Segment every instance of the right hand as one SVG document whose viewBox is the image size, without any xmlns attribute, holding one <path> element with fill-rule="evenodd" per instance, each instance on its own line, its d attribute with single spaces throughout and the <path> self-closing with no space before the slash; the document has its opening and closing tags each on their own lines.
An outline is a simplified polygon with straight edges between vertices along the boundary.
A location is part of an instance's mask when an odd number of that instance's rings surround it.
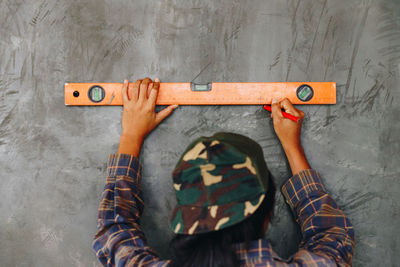
<svg viewBox="0 0 400 267">
<path fill-rule="evenodd" d="M 272 111 L 271 116 L 273 120 L 274 129 L 285 151 L 301 148 L 300 139 L 300 135 L 302 123 L 304 116 L 304 112 L 295 108 L 289 100 L 286 98 L 280 101 L 272 101 L 271 107 Z M 285 112 L 300 118 L 299 122 L 295 122 L 291 120 L 284 117 L 282 113 L 282 108 Z"/>
</svg>

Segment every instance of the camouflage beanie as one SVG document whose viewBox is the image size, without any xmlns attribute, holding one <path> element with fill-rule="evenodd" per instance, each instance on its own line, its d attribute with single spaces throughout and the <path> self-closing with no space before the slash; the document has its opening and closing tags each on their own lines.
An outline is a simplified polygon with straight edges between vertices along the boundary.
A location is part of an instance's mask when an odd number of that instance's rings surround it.
<svg viewBox="0 0 400 267">
<path fill-rule="evenodd" d="M 173 185 L 175 189 L 177 200 L 177 204 L 172 214 L 171 223 L 172 230 L 177 234 L 196 234 L 216 231 L 239 223 L 255 212 L 265 198 L 270 174 L 266 165 L 261 147 L 255 141 L 242 135 L 230 133 L 218 133 L 210 137 L 200 137 L 187 147 L 175 168 L 173 172 Z"/>
</svg>

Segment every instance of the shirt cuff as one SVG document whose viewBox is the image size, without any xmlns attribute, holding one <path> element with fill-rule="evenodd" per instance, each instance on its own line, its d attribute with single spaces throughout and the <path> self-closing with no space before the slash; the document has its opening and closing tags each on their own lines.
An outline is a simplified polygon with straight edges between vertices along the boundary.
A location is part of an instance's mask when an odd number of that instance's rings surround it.
<svg viewBox="0 0 400 267">
<path fill-rule="evenodd" d="M 287 203 L 293 208 L 303 199 L 310 195 L 313 192 L 319 192 L 326 193 L 326 189 L 322 182 L 319 173 L 315 170 L 310 169 L 301 171 L 289 179 L 282 187 L 281 191 L 285 198 Z"/>
<path fill-rule="evenodd" d="M 108 165 L 107 169 L 108 177 L 124 176 L 128 176 L 132 178 L 134 178 L 138 177 L 138 173 L 141 173 L 142 168 L 142 164 L 140 163 L 138 158 L 132 155 L 128 154 L 121 154 L 117 153 L 119 154 L 110 154 L 108 158 Z"/>
</svg>

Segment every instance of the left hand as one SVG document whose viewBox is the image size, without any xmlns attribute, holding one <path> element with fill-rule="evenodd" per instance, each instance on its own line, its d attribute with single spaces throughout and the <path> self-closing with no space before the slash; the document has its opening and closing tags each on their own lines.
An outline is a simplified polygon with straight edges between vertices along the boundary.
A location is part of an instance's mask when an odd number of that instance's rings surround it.
<svg viewBox="0 0 400 267">
<path fill-rule="evenodd" d="M 146 136 L 159 124 L 167 117 L 171 114 L 174 109 L 178 107 L 177 105 L 171 105 L 156 114 L 155 109 L 160 83 L 159 79 L 155 79 L 154 84 L 150 78 L 144 78 L 146 79 L 136 81 L 133 86 L 129 86 L 129 82 L 125 79 L 122 89 L 123 102 L 122 127 L 122 131 L 118 153 L 122 153 L 131 154 L 137 157 L 139 154 L 141 146 Z"/>
</svg>

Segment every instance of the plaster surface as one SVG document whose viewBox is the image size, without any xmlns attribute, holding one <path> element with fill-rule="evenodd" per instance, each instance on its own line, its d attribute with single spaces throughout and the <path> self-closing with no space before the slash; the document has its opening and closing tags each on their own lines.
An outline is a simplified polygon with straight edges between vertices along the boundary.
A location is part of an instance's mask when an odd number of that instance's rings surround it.
<svg viewBox="0 0 400 267">
<path fill-rule="evenodd" d="M 226 82 L 333 81 L 337 83 L 337 105 L 299 107 L 307 113 L 302 132 L 302 142 L 312 167 L 319 170 L 329 191 L 354 224 L 356 235 L 354 266 L 398 266 L 400 259 L 400 161 L 400 108 L 400 2 L 381 0 L 323 0 L 223 1 L 204 0 L 166 1 L 140 0 L 134 1 L 112 0 L 0 0 L 0 266 L 100 266 L 91 248 L 92 239 L 96 231 L 96 213 L 105 180 L 107 156 L 116 152 L 121 130 L 121 107 L 64 107 L 63 82 L 120 82 L 127 77 L 131 80 L 148 76 L 167 82 L 188 82 L 197 76 L 196 82 L 222 81 Z M 146 206 L 142 223 L 150 244 L 163 257 L 169 257 L 168 241 L 171 237 L 168 220 L 175 203 L 170 173 L 183 150 L 194 138 L 220 131 L 231 131 L 247 135 L 260 143 L 264 151 L 266 161 L 279 186 L 290 176 L 288 166 L 273 130 L 269 114 L 259 106 L 181 106 L 147 138 L 142 151 L 141 160 L 144 166 L 143 185 Z M 296 251 L 300 238 L 300 233 L 282 197 L 278 194 L 275 217 L 266 236 L 283 258 Z"/>
</svg>

